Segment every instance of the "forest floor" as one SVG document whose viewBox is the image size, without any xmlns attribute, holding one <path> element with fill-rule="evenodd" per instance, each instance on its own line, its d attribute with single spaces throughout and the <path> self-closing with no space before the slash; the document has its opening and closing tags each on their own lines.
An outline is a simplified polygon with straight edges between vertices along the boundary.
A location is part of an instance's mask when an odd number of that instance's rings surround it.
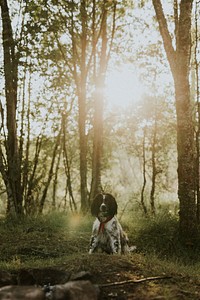
<svg viewBox="0 0 200 300">
<path fill-rule="evenodd" d="M 54 218 L 24 222 L 16 224 L 4 221 L 0 221 L 0 286 L 4 286 L 8 284 L 16 284 L 21 285 L 34 284 L 41 285 L 48 284 L 53 285 L 65 282 L 78 273 L 84 271 L 86 277 L 89 276 L 93 284 L 100 286 L 101 293 L 99 299 L 136 299 L 140 300 L 153 299 L 157 300 L 178 299 L 192 299 L 190 300 L 200 299 L 200 275 L 199 270 L 200 262 L 183 263 L 176 260 L 171 260 L 165 257 L 159 257 L 155 254 L 144 253 L 140 249 L 131 254 L 122 256 L 102 254 L 96 254 L 90 255 L 87 253 L 91 230 L 92 220 L 75 217 L 65 223 L 54 216 Z M 143 282 L 136 282 L 142 278 Z M 150 277 L 161 277 L 153 279 Z"/>
</svg>

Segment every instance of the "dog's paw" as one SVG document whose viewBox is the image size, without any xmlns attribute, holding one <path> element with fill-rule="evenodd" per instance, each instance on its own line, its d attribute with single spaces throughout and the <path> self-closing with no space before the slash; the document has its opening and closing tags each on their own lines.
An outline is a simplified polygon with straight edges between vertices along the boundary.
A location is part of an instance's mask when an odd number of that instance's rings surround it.
<svg viewBox="0 0 200 300">
<path fill-rule="evenodd" d="M 135 246 L 130 246 L 129 248 L 129 252 L 133 252 L 137 250 L 137 247 Z"/>
</svg>

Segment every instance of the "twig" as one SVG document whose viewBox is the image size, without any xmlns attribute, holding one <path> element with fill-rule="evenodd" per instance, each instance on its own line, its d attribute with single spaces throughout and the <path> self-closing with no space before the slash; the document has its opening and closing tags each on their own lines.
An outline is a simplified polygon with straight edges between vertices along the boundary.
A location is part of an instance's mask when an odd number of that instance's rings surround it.
<svg viewBox="0 0 200 300">
<path fill-rule="evenodd" d="M 117 286 L 127 284 L 135 283 L 135 284 L 144 282 L 149 281 L 155 280 L 168 279 L 173 278 L 170 276 L 158 276 L 154 277 L 151 277 L 143 278 L 136 280 L 128 280 L 117 282 L 109 283 L 105 284 L 101 284 L 98 286 L 103 287 Z"/>
</svg>

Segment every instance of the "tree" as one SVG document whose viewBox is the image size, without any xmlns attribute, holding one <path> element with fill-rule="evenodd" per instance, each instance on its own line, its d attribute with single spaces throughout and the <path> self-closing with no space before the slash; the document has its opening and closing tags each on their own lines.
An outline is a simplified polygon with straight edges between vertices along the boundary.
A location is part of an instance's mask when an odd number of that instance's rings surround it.
<svg viewBox="0 0 200 300">
<path fill-rule="evenodd" d="M 102 191 L 101 174 L 102 169 L 103 147 L 103 128 L 104 130 L 103 121 L 103 116 L 105 96 L 104 94 L 106 74 L 110 57 L 115 32 L 116 12 L 116 8 L 117 4 L 116 1 L 113 1 L 113 5 L 110 6 L 107 0 L 103 1 L 102 11 L 101 36 L 101 44 L 98 71 L 97 70 L 96 61 L 97 51 L 94 51 L 94 66 L 95 64 L 94 73 L 95 90 L 94 97 L 94 113 L 93 128 L 94 132 L 93 139 L 92 169 L 92 179 L 91 184 L 90 199 L 93 199 L 97 193 Z M 108 19 L 109 7 L 112 13 L 113 10 L 111 33 L 110 42 L 108 44 Z M 93 5 L 95 15 L 95 4 L 94 7 Z M 95 39 L 95 31 L 93 34 Z"/>
<path fill-rule="evenodd" d="M 80 186 L 81 204 L 81 210 L 86 211 L 88 206 L 87 199 L 87 139 L 86 128 L 87 106 L 87 82 L 88 78 L 87 57 L 87 48 L 89 44 L 88 29 L 88 22 L 87 3 L 83 0 L 78 3 L 76 1 L 55 3 L 55 1 L 49 1 L 47 4 L 39 0 L 37 1 L 30 1 L 27 6 L 26 25 L 26 34 L 27 43 L 32 50 L 30 56 L 39 73 L 48 78 L 48 88 L 54 95 L 59 94 L 59 102 L 68 96 L 69 102 L 73 98 L 75 93 L 78 104 L 78 123 L 79 145 L 78 151 L 79 151 Z M 66 39 L 65 43 L 60 39 L 64 37 Z M 74 119 L 76 119 L 76 115 L 73 115 Z M 70 186 L 68 177 L 68 187 Z"/>
<path fill-rule="evenodd" d="M 196 84 L 194 84 L 194 87 L 196 87 L 196 103 L 197 107 L 196 112 L 197 116 L 196 125 L 196 161 L 195 165 L 196 177 L 195 175 L 196 181 L 196 187 L 197 207 L 197 221 L 200 222 L 200 141 L 200 94 L 199 71 L 198 50 L 198 45 L 200 37 L 199 35 L 198 37 L 198 21 L 200 13 L 199 11 L 198 13 L 198 6 L 199 2 L 197 1 L 196 0 L 195 15 L 195 24 L 194 45 L 194 64 Z"/>
<path fill-rule="evenodd" d="M 143 183 L 141 191 L 141 204 L 144 214 L 147 215 L 147 208 L 145 202 L 145 189 L 147 181 L 146 176 L 146 151 L 145 147 L 146 139 L 146 125 L 143 129 L 143 133 L 142 148 L 142 169 L 143 179 Z"/>
<path fill-rule="evenodd" d="M 95 86 L 94 103 L 94 107 L 93 130 L 94 132 L 93 137 L 93 142 L 92 165 L 92 175 L 90 197 L 90 202 L 99 191 L 100 193 L 102 188 L 101 183 L 101 169 L 103 146 L 103 117 L 104 87 L 105 83 L 106 63 L 107 38 L 107 13 L 106 2 L 108 1 L 103 1 L 103 15 L 101 27 L 102 28 L 101 33 L 102 40 L 102 44 L 101 48 L 99 72 L 96 71 L 96 54 L 97 56 L 95 42 L 93 44 L 95 49 L 94 54 L 94 76 Z M 95 21 L 95 8 L 96 6 L 95 1 L 93 1 L 93 18 Z M 95 32 L 95 23 L 93 27 L 94 29 L 93 36 L 94 40 L 96 35 Z"/>
<path fill-rule="evenodd" d="M 21 176 L 21 168 L 17 134 L 16 120 L 17 98 L 18 70 L 18 56 L 16 52 L 15 43 L 13 35 L 9 11 L 7 0 L 1 0 L 0 4 L 1 8 L 2 17 L 3 39 L 4 63 L 5 88 L 6 104 L 6 112 L 7 136 L 5 141 L 6 145 L 6 159 L 1 146 L 0 151 L 0 171 L 2 175 L 6 188 L 8 199 L 8 213 L 12 216 L 19 215 L 23 213 L 22 205 L 23 199 L 22 195 Z M 2 123 L 4 118 L 3 113 L 3 109 L 1 106 Z"/>
<path fill-rule="evenodd" d="M 192 0 L 181 0 L 180 5 L 180 12 L 178 13 L 177 1 L 174 0 L 176 44 L 176 49 L 174 49 L 171 36 L 168 29 L 166 18 L 163 11 L 162 5 L 160 0 L 152 0 L 164 45 L 167 57 L 173 77 L 174 81 L 176 106 L 177 124 L 177 142 L 178 164 L 178 194 L 180 205 L 180 213 L 179 217 L 180 229 L 180 236 L 188 243 L 196 237 L 196 211 L 195 194 L 194 159 L 194 131 L 192 111 L 192 103 L 190 97 L 189 70 L 190 66 L 191 46 L 191 32 Z"/>
</svg>

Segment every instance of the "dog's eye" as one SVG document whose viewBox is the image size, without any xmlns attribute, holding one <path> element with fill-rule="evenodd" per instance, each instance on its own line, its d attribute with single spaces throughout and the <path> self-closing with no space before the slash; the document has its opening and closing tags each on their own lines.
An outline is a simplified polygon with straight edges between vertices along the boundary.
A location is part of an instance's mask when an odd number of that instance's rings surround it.
<svg viewBox="0 0 200 300">
<path fill-rule="evenodd" d="M 102 200 L 100 199 L 99 198 L 98 205 L 100 206 L 102 204 Z"/>
</svg>

